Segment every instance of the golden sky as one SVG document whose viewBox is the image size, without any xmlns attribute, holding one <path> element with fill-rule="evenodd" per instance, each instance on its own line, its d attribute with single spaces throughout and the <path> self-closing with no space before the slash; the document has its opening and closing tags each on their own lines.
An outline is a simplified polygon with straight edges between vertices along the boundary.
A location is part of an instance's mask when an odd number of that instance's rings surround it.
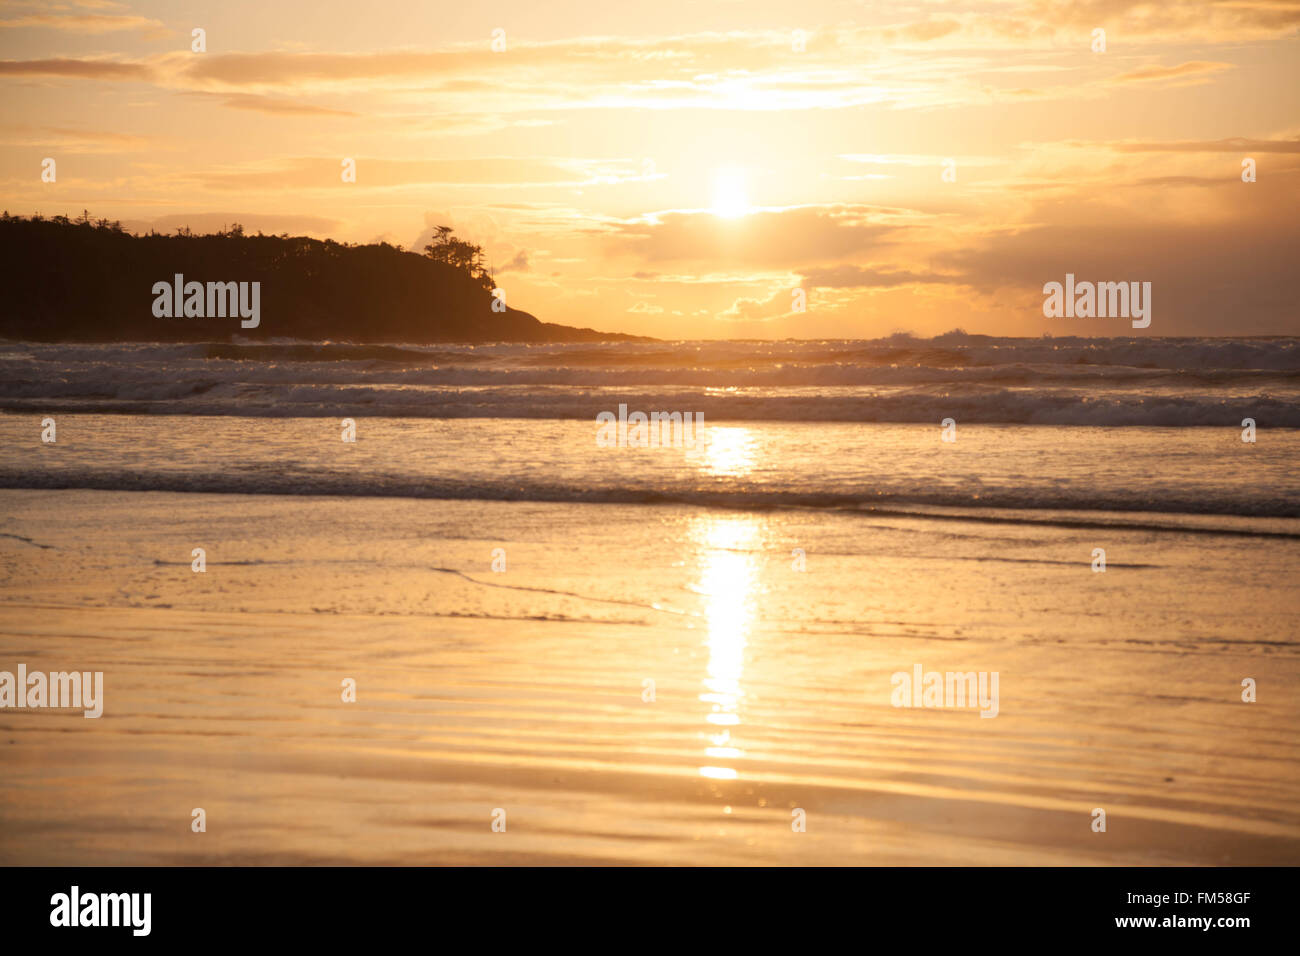
<svg viewBox="0 0 1300 956">
<path fill-rule="evenodd" d="M 223 0 L 219 2 L 0 2 L 1 204 L 12 213 L 77 214 L 84 208 L 137 229 L 245 225 L 246 229 L 422 247 L 438 223 L 485 247 L 510 304 L 548 321 L 673 338 L 870 337 L 904 330 L 927 335 L 958 327 L 991 334 L 1130 335 L 1126 320 L 1044 318 L 1042 285 L 1073 272 L 1079 280 L 1152 282 L 1152 335 L 1295 334 L 1300 192 L 1300 0 L 860 3 L 848 2 L 445 2 Z M 57 181 L 41 182 L 44 158 L 56 159 Z M 1255 159 L 1257 182 L 1242 182 L 1242 161 Z M 342 181 L 343 159 L 355 160 L 356 183 Z M 206 52 L 192 51 L 194 28 L 205 30 Z"/>
</svg>

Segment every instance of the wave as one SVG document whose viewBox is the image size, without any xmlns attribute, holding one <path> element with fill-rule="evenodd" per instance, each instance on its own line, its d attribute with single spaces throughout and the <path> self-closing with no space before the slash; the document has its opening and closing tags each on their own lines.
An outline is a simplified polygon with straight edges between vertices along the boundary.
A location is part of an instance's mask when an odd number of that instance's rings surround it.
<svg viewBox="0 0 1300 956">
<path fill-rule="evenodd" d="M 928 340 L 901 336 L 865 341 L 619 343 L 548 345 L 433 346 L 290 342 L 250 343 L 71 345 L 0 343 L 0 410 L 47 413 L 58 411 L 281 417 L 553 418 L 587 420 L 622 403 L 641 410 L 696 411 L 713 420 L 933 422 L 949 417 L 972 423 L 1127 426 L 1239 425 L 1244 416 L 1270 427 L 1300 428 L 1300 338 L 1180 339 L 995 338 L 954 332 Z"/>
<path fill-rule="evenodd" d="M 222 363 L 183 361 L 90 366 L 21 364 L 0 360 L 7 395 L 44 393 L 49 397 L 71 397 L 110 394 L 116 388 L 133 384 L 205 389 L 220 384 L 367 384 L 397 386 L 483 386 L 494 385 L 763 387 L 886 387 L 926 384 L 1102 387 L 1279 387 L 1300 389 L 1300 370 L 1209 368 L 1191 370 L 1077 365 L 1038 365 L 1021 363 L 972 367 L 934 367 L 917 365 L 785 364 L 744 368 L 582 367 L 563 365 L 540 367 L 495 367 L 456 365 L 378 367 L 358 362 Z"/>
<path fill-rule="evenodd" d="M 0 340 L 0 360 L 19 355 L 28 359 L 103 362 L 199 360 L 265 362 L 370 362 L 417 366 L 503 362 L 508 364 L 616 368 L 719 369 L 773 366 L 788 363 L 869 366 L 975 367 L 1012 364 L 1075 365 L 1183 370 L 1212 369 L 1244 369 L 1300 371 L 1300 337 L 1192 338 L 1046 336 L 1039 338 L 997 337 L 954 332 L 927 339 L 902 334 L 871 340 L 708 341 L 458 345 L 362 344 L 281 340 L 267 342 L 75 344 L 26 343 Z"/>
<path fill-rule="evenodd" d="M 90 383 L 34 383 L 29 389 L 12 382 L 7 397 L 0 397 L 0 409 L 14 413 L 66 412 L 259 417 L 361 417 L 450 419 L 479 418 L 559 419 L 594 422 L 596 415 L 625 403 L 630 410 L 695 412 L 712 421 L 935 423 L 950 417 L 964 424 L 1006 424 L 1121 427 L 1240 427 L 1243 418 L 1252 417 L 1261 428 L 1300 428 L 1300 395 L 1155 394 L 1141 391 L 1034 390 L 1010 388 L 909 388 L 865 393 L 848 389 L 715 391 L 711 389 L 658 389 L 650 391 L 560 388 L 426 388 L 297 384 L 258 387 L 218 382 L 118 383 L 109 386 Z"/>
<path fill-rule="evenodd" d="M 870 515 L 943 519 L 981 515 L 980 520 L 1020 523 L 1044 523 L 1025 514 L 1036 512 L 1093 512 L 1257 518 L 1300 518 L 1300 501 L 1294 496 L 1270 496 L 1253 487 L 1242 490 L 1161 487 L 1157 494 L 1139 486 L 1109 490 L 1063 488 L 1047 485 L 963 492 L 950 489 L 919 490 L 909 486 L 907 490 L 754 487 L 737 483 L 705 488 L 689 481 L 636 485 L 475 479 L 319 471 L 286 473 L 274 470 L 198 472 L 77 468 L 42 471 L 0 468 L 0 489 L 74 489 L 229 494 L 358 497 L 604 504 L 678 504 L 752 511 L 783 509 L 839 510 Z M 1277 536 L 1300 539 L 1300 533 L 1236 527 L 1213 528 L 1153 523 L 1149 518 L 1139 522 L 1120 520 L 1117 525 L 1142 529 Z M 1097 526 L 1094 521 L 1056 517 L 1045 523 L 1083 527 Z M 1102 524 L 1116 527 L 1116 519 L 1108 518 Z"/>
</svg>

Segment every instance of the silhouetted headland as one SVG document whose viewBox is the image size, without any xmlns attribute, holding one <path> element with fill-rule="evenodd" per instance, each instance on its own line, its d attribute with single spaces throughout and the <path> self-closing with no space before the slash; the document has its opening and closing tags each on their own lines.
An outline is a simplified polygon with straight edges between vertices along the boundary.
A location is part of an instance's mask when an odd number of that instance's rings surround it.
<svg viewBox="0 0 1300 956">
<path fill-rule="evenodd" d="M 422 255 L 385 243 L 354 245 L 302 237 L 245 234 L 238 224 L 225 232 L 134 235 L 108 220 L 0 216 L 0 269 L 5 291 L 0 311 L 0 337 L 30 341 L 154 341 L 165 342 L 292 339 L 367 343 L 554 342 L 645 339 L 543 322 L 532 315 L 497 301 L 494 278 L 482 267 L 482 248 L 451 236 L 451 230 L 442 226 Z"/>
</svg>

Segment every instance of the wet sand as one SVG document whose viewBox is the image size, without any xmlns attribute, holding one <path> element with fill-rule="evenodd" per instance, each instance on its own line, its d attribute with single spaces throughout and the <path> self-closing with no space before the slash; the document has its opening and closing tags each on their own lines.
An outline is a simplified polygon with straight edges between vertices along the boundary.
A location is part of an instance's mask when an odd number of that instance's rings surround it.
<svg viewBox="0 0 1300 956">
<path fill-rule="evenodd" d="M 83 491 L 0 491 L 0 670 L 103 670 L 106 700 L 100 720 L 69 710 L 0 710 L 0 864 L 486 863 L 783 864 L 1243 864 L 1300 862 L 1300 655 L 1290 598 L 1300 560 L 1295 539 L 1056 523 L 642 506 Z M 892 673 L 928 670 L 999 672 L 999 716 L 983 720 L 976 709 L 892 707 Z M 1258 680 L 1258 703 L 1241 702 L 1242 678 Z M 1091 572 L 1092 548 L 1107 548 L 1107 572 Z M 192 548 L 207 549 L 207 572 L 191 571 Z M 1106 809 L 1107 832 L 1092 832 L 1093 808 Z M 190 831 L 195 807 L 206 810 L 207 832 Z M 357 702 L 341 701 L 343 679 L 356 680 Z M 806 832 L 792 831 L 792 810 L 806 811 Z M 493 548 L 505 549 L 506 571 L 492 571 Z M 505 809 L 506 832 L 492 832 L 495 809 Z"/>
</svg>

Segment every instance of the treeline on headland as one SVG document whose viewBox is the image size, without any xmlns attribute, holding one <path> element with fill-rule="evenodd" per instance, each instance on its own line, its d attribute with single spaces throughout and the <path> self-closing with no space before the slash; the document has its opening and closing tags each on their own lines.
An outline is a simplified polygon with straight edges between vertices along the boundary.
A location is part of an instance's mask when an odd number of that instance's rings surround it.
<svg viewBox="0 0 1300 956">
<path fill-rule="evenodd" d="M 556 342 L 637 339 L 543 322 L 528 313 L 509 307 L 494 312 L 493 279 L 483 267 L 481 249 L 440 228 L 423 256 L 386 243 L 356 245 L 285 235 L 249 235 L 238 225 L 214 234 L 197 235 L 184 228 L 173 235 L 128 233 L 120 224 L 84 215 L 76 219 L 0 216 L 0 337 L 31 341 L 225 341 L 235 337 L 260 340 L 285 338 L 361 342 Z M 259 283 L 259 318 L 254 327 L 242 323 L 233 308 L 223 316 L 159 308 L 158 283 L 172 284 L 176 276 L 184 276 L 178 292 L 190 283 Z"/>
</svg>

